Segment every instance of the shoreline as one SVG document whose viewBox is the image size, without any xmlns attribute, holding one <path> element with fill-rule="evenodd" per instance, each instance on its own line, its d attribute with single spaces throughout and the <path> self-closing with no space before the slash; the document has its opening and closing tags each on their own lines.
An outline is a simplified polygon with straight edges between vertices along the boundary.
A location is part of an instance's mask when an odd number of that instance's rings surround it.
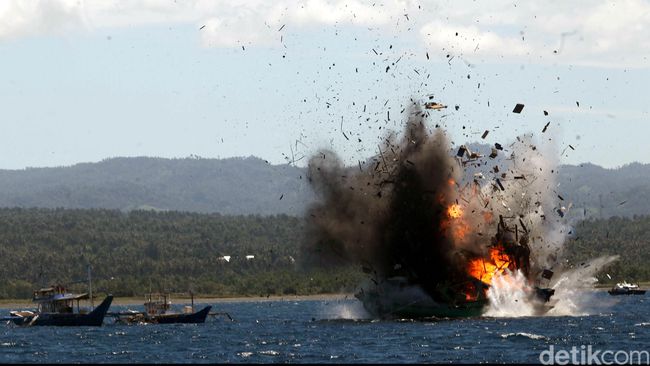
<svg viewBox="0 0 650 366">
<path fill-rule="evenodd" d="M 194 298 L 194 304 L 214 304 L 244 302 L 260 302 L 283 301 L 326 301 L 353 300 L 355 298 L 353 293 L 341 293 L 337 294 L 292 295 L 251 296 L 220 297 L 212 296 L 200 296 Z M 0 299 L 0 309 L 5 310 L 33 309 L 36 305 L 29 299 Z M 141 306 L 145 301 L 145 295 L 138 297 L 115 297 L 111 306 Z M 188 296 L 173 296 L 173 293 L 169 300 L 176 305 L 189 305 L 192 299 Z M 595 291 L 606 291 L 611 289 L 612 285 L 606 284 L 597 284 L 591 289 Z M 650 282 L 639 282 L 640 287 L 650 287 Z M 105 295 L 101 295 L 95 298 L 96 304 L 102 301 Z"/>
<path fill-rule="evenodd" d="M 218 297 L 202 296 L 194 298 L 194 304 L 213 304 L 243 302 L 259 302 L 282 301 L 332 301 L 350 299 L 356 299 L 352 293 L 347 294 L 343 294 L 327 294 L 305 295 L 280 295 L 249 297 Z M 0 309 L 8 309 L 13 310 L 35 308 L 34 303 L 28 299 L 0 299 Z M 115 297 L 112 302 L 111 306 L 126 306 L 143 305 L 146 297 Z M 171 296 L 170 301 L 174 304 L 179 304 L 183 305 L 192 303 L 190 296 L 181 296 L 177 297 Z M 98 304 L 103 300 L 104 294 L 95 298 L 95 303 Z"/>
</svg>

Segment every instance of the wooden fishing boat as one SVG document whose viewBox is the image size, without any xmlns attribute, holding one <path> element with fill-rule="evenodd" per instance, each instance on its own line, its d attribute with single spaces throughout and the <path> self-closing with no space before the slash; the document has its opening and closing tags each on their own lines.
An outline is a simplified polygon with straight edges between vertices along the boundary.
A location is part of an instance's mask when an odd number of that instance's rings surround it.
<svg viewBox="0 0 650 366">
<path fill-rule="evenodd" d="M 116 317 L 117 322 L 129 324 L 162 324 L 185 323 L 191 323 L 193 324 L 204 323 L 212 308 L 209 304 L 199 311 L 194 312 L 193 295 L 192 296 L 192 306 L 184 306 L 184 312 L 178 313 L 171 311 L 172 308 L 169 294 L 163 293 L 158 293 L 154 294 L 150 293 L 147 298 L 144 304 L 145 311 L 141 312 L 129 311 L 121 313 L 114 313 L 108 314 Z"/>
<path fill-rule="evenodd" d="M 34 292 L 33 301 L 38 305 L 35 311 L 27 310 L 10 312 L 10 316 L 0 319 L 4 321 L 9 321 L 17 325 L 26 326 L 101 326 L 111 304 L 113 299 L 113 295 L 108 295 L 97 308 L 89 312 L 81 309 L 79 304 L 80 300 L 90 299 L 88 293 L 78 294 L 70 293 L 61 285 L 56 285 L 48 288 L 41 289 Z"/>
</svg>

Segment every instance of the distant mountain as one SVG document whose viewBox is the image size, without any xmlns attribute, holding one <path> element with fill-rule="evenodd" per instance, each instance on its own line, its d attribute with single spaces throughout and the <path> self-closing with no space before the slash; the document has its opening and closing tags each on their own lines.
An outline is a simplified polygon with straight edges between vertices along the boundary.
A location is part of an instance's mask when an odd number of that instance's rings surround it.
<svg viewBox="0 0 650 366">
<path fill-rule="evenodd" d="M 86 208 L 174 210 L 200 212 L 216 212 L 226 214 L 302 214 L 305 204 L 313 199 L 312 191 L 305 182 L 304 169 L 283 165 L 271 165 L 260 158 L 198 159 L 193 158 L 173 159 L 138 157 L 134 158 L 112 158 L 96 163 L 83 163 L 68 167 L 44 168 L 30 168 L 23 170 L 0 170 L 0 207 Z"/>
<path fill-rule="evenodd" d="M 0 170 L 0 207 L 90 208 L 161 210 L 170 210 L 230 214 L 279 214 L 302 215 L 308 204 L 314 201 L 315 196 L 306 180 L 306 169 L 286 165 L 272 165 L 259 158 L 197 159 L 193 158 L 175 159 L 137 157 L 133 158 L 112 158 L 96 163 L 83 163 L 68 167 L 44 168 L 30 168 L 22 170 Z M 650 164 L 633 163 L 617 169 L 606 169 L 589 163 L 578 166 L 566 165 L 559 168 L 559 190 L 568 204 L 573 202 L 572 217 L 599 217 L 645 215 L 650 214 Z M 471 150 L 489 154 L 489 145 L 470 145 Z"/>
<path fill-rule="evenodd" d="M 591 164 L 582 164 L 578 166 L 565 165 L 559 169 L 559 188 L 574 205 L 574 210 L 583 210 L 578 217 L 583 216 L 599 218 L 607 218 L 612 216 L 629 217 L 636 215 L 650 215 L 650 164 L 632 163 L 616 169 L 605 169 L 599 166 Z"/>
<path fill-rule="evenodd" d="M 570 216 L 576 218 L 608 218 L 613 216 L 626 217 L 632 217 L 636 215 L 650 215 L 650 164 L 643 164 L 635 162 L 615 169 L 608 169 L 589 163 L 577 165 L 562 165 L 558 167 L 558 185 L 557 190 L 565 199 L 565 207 L 571 204 Z M 467 146 L 470 150 L 486 156 L 490 154 L 492 145 L 474 143 Z M 504 156 L 500 154 L 495 160 L 488 159 L 488 167 L 498 164 L 503 172 Z M 468 167 L 469 176 L 482 168 Z"/>
</svg>

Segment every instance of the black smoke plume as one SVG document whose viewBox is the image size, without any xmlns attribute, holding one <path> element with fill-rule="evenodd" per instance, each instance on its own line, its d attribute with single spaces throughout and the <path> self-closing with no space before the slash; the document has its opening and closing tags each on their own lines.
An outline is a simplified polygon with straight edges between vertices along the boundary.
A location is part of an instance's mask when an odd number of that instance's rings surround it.
<svg viewBox="0 0 650 366">
<path fill-rule="evenodd" d="M 307 230 L 303 253 L 309 262 L 324 265 L 351 263 L 361 265 L 365 271 L 379 278 L 404 275 L 411 283 L 418 285 L 435 298 L 440 296 L 440 289 L 469 280 L 465 268 L 468 263 L 444 228 L 448 226 L 447 208 L 457 200 L 455 187 L 459 173 L 450 151 L 449 144 L 442 131 L 427 132 L 422 111 L 415 107 L 410 112 L 403 136 L 399 140 L 392 134 L 386 137 L 379 146 L 377 155 L 365 164 L 357 167 L 345 167 L 334 152 L 322 150 L 310 158 L 308 177 L 320 200 L 309 208 L 307 215 Z"/>
</svg>

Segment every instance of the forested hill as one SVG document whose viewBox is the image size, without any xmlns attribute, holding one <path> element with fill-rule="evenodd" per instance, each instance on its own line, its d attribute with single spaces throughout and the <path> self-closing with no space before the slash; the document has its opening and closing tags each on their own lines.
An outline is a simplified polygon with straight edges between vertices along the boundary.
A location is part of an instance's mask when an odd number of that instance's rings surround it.
<svg viewBox="0 0 650 366">
<path fill-rule="evenodd" d="M 0 170 L 0 207 L 87 208 L 102 208 L 123 210 L 150 209 L 230 214 L 280 214 L 301 215 L 308 204 L 314 200 L 314 195 L 306 179 L 306 169 L 285 165 L 272 165 L 259 158 L 198 159 L 194 158 L 176 159 L 139 157 L 135 158 L 114 158 L 95 163 L 83 163 L 68 167 L 46 168 L 30 168 L 22 170 Z M 559 168 L 559 191 L 568 204 L 573 203 L 571 217 L 604 218 L 615 216 L 650 215 L 650 165 L 635 163 L 616 169 L 607 169 L 591 164 L 576 166 L 566 165 Z"/>
<path fill-rule="evenodd" d="M 578 166 L 562 166 L 559 170 L 559 189 L 567 200 L 573 202 L 575 209 L 580 211 L 578 217 L 584 216 L 584 210 L 589 218 L 606 218 L 614 216 L 625 217 L 631 217 L 635 215 L 650 215 L 650 164 L 632 163 L 616 169 L 606 169 L 593 164 L 582 164 Z"/>
<path fill-rule="evenodd" d="M 133 158 L 114 158 L 95 163 L 83 163 L 68 167 L 44 168 L 30 168 L 23 170 L 0 170 L 0 207 L 87 208 L 101 208 L 125 210 L 142 209 L 176 210 L 207 213 L 218 212 L 224 214 L 275 214 L 280 213 L 301 215 L 306 203 L 312 200 L 311 188 L 305 182 L 304 170 L 287 165 L 272 165 L 258 158 L 198 159 L 194 158 L 172 159 L 137 157 Z"/>
<path fill-rule="evenodd" d="M 86 291 L 86 265 L 92 265 L 94 291 L 122 296 L 140 296 L 149 291 L 193 292 L 220 296 L 333 293 L 353 291 L 363 274 L 357 267 L 338 268 L 334 273 L 331 268 L 304 268 L 300 265 L 301 255 L 299 248 L 303 238 L 304 221 L 300 218 L 283 215 L 261 216 L 256 215 L 238 216 L 176 212 L 131 211 L 127 213 L 115 210 L 47 209 L 30 209 L 15 208 L 0 210 L 0 298 L 31 298 L 33 289 L 58 283 L 68 284 L 77 282 L 73 291 Z"/>
<path fill-rule="evenodd" d="M 302 260 L 305 254 L 300 249 L 304 236 L 305 219 L 284 215 L 262 216 L 255 215 L 239 216 L 177 212 L 132 211 L 127 213 L 115 210 L 25 209 L 0 209 L 0 298 L 30 298 L 33 289 L 59 282 L 69 284 L 81 280 L 72 291 L 85 291 L 87 264 L 93 265 L 93 288 L 100 293 L 112 293 L 119 296 L 140 296 L 150 290 L 178 292 L 193 291 L 198 294 L 225 296 L 249 295 L 254 296 L 351 292 L 367 277 L 359 266 L 325 267 L 308 267 Z M 606 220 L 586 220 L 574 226 L 575 237 L 566 244 L 568 265 L 580 265 L 588 260 L 604 255 L 620 255 L 620 260 L 599 274 L 601 281 L 635 281 L 650 280 L 650 253 L 647 249 L 650 241 L 650 216 L 633 219 L 613 218 Z"/>
</svg>

